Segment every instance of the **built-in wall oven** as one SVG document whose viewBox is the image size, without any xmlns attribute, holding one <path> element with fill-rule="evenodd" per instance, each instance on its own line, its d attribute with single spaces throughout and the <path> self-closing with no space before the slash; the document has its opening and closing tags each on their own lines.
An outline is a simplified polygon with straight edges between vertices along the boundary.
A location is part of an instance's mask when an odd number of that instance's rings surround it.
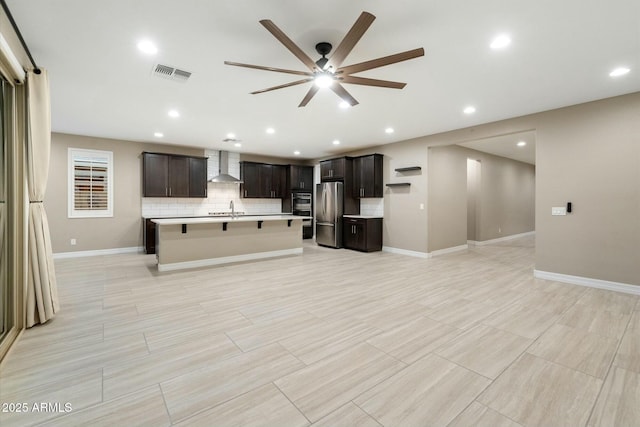
<svg viewBox="0 0 640 427">
<path fill-rule="evenodd" d="M 293 215 L 312 217 L 312 203 L 313 197 L 312 193 L 304 192 L 292 192 L 292 211 Z M 313 222 L 310 218 L 303 220 L 303 238 L 308 239 L 313 237 Z"/>
</svg>

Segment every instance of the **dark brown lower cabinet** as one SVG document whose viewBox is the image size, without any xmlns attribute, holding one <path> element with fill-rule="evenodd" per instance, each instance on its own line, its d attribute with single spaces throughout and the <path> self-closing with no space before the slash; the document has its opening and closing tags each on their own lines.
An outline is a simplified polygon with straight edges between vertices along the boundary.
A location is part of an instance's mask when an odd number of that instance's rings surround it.
<svg viewBox="0 0 640 427">
<path fill-rule="evenodd" d="M 144 244 L 146 254 L 155 254 L 156 234 L 156 225 L 150 218 L 145 218 L 144 221 L 143 242 Z"/>
<path fill-rule="evenodd" d="M 382 218 L 359 218 L 343 217 L 343 246 L 346 248 L 365 252 L 380 251 L 382 248 Z"/>
</svg>

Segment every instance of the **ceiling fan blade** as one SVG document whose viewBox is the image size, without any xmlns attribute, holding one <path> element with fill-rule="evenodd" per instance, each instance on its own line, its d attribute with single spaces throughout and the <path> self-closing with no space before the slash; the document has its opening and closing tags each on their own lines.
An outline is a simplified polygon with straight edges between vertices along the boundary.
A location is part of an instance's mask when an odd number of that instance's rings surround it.
<svg viewBox="0 0 640 427">
<path fill-rule="evenodd" d="M 308 79 L 304 79 L 284 84 L 252 92 L 249 94 L 257 94 L 266 92 L 274 90 L 288 87 L 306 83 L 311 81 L 314 79 L 310 78 Z"/>
<path fill-rule="evenodd" d="M 260 23 L 277 39 L 312 71 L 317 67 L 314 61 L 306 54 L 281 30 L 270 20 L 261 20 Z"/>
<path fill-rule="evenodd" d="M 228 65 L 248 68 L 262 70 L 284 73 L 299 75 L 311 76 L 314 74 L 310 72 L 292 70 L 263 66 L 248 64 L 234 62 L 228 61 L 224 61 L 225 64 Z"/>
<path fill-rule="evenodd" d="M 298 107 L 303 107 L 307 105 L 308 103 L 318 91 L 319 87 L 313 84 L 301 102 Z"/>
<path fill-rule="evenodd" d="M 360 63 L 339 68 L 337 71 L 343 74 L 351 74 L 376 68 L 404 61 L 422 56 L 424 56 L 424 48 L 419 48 L 387 56 Z"/>
<path fill-rule="evenodd" d="M 358 104 L 358 101 L 349 94 L 344 87 L 337 82 L 334 82 L 330 87 L 338 96 L 346 102 L 353 107 L 354 106 Z"/>
<path fill-rule="evenodd" d="M 375 16 L 367 12 L 363 12 L 361 14 L 335 51 L 323 69 L 329 69 L 329 67 L 336 69 L 340 66 L 351 51 L 376 18 Z"/>
<path fill-rule="evenodd" d="M 338 80 L 342 83 L 354 84 L 381 87 L 399 89 L 403 89 L 406 85 L 406 83 L 374 79 L 360 77 L 354 76 L 346 76 L 341 78 L 339 76 Z"/>
</svg>

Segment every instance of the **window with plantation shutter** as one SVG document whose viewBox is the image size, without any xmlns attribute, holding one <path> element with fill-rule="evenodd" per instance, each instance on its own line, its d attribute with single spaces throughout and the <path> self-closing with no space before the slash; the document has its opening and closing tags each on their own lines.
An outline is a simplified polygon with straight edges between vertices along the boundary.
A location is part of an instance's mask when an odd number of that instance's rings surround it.
<svg viewBox="0 0 640 427">
<path fill-rule="evenodd" d="M 68 217 L 73 218 L 102 217 L 113 217 L 113 153 L 108 151 L 92 150 L 69 148 L 69 202 Z"/>
</svg>

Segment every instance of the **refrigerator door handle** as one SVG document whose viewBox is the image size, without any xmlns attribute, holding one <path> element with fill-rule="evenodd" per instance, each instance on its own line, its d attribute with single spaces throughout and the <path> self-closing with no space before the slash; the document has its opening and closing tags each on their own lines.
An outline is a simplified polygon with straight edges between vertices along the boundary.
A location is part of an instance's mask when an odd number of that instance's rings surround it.
<svg viewBox="0 0 640 427">
<path fill-rule="evenodd" d="M 323 213 L 326 217 L 326 188 L 323 188 L 323 194 L 322 199 L 323 203 Z"/>
</svg>

